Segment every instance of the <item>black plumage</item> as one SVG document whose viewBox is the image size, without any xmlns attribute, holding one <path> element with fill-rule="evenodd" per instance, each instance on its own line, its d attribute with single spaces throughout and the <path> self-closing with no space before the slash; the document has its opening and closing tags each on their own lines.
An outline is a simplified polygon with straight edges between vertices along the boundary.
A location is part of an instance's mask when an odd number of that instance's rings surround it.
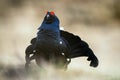
<svg viewBox="0 0 120 80">
<path fill-rule="evenodd" d="M 54 64 L 56 66 L 62 67 L 66 68 L 69 63 L 70 63 L 71 59 L 78 57 L 84 57 L 82 56 L 88 57 L 87 61 L 91 61 L 90 66 L 97 67 L 98 65 L 98 60 L 89 46 L 85 41 L 81 40 L 79 36 L 73 34 L 66 31 L 60 30 L 59 29 L 59 20 L 55 15 L 53 12 L 48 12 L 45 17 L 41 26 L 40 27 L 36 37 L 31 40 L 31 45 L 29 45 L 26 49 L 26 67 L 27 69 L 29 65 L 31 60 L 35 59 L 37 64 L 40 66 L 41 66 L 41 61 L 45 61 Z M 30 57 L 30 54 L 32 54 L 34 55 Z"/>
<path fill-rule="evenodd" d="M 97 67 L 98 65 L 98 61 L 97 57 L 96 57 L 91 49 L 90 47 L 89 49 L 89 46 L 85 41 L 81 40 L 79 36 L 73 35 L 73 34 L 66 31 L 62 31 L 61 29 L 61 36 L 65 42 L 67 46 L 69 49 L 68 48 L 69 52 L 70 53 L 66 54 L 68 59 L 69 58 L 72 58 L 81 57 L 85 56 L 89 58 L 87 60 L 91 61 L 90 66 Z"/>
</svg>

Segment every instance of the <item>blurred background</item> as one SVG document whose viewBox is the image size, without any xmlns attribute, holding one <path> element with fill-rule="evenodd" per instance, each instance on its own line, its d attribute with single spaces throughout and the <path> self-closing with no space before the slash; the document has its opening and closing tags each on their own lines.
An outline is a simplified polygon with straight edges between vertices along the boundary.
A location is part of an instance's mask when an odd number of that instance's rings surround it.
<svg viewBox="0 0 120 80">
<path fill-rule="evenodd" d="M 54 80 L 105 80 L 120 80 L 120 47 L 120 0 L 0 0 L 0 80 Z M 80 58 L 73 59 L 69 66 L 67 71 L 57 71 L 54 69 L 49 65 L 47 67 L 48 71 L 41 73 L 41 71 L 35 70 L 31 71 L 31 72 L 30 76 L 26 75 L 25 71 L 24 70 L 25 58 L 24 60 L 25 55 L 25 51 L 26 47 L 30 44 L 30 40 L 34 37 L 36 36 L 37 30 L 37 29 L 40 25 L 47 11 L 54 11 L 60 20 L 60 26 L 63 26 L 65 30 L 66 30 L 80 36 L 81 38 L 87 42 L 93 50 L 96 56 L 98 57 L 99 61 L 99 65 L 97 68 L 93 68 L 89 66 L 89 62 L 84 57 Z"/>
</svg>

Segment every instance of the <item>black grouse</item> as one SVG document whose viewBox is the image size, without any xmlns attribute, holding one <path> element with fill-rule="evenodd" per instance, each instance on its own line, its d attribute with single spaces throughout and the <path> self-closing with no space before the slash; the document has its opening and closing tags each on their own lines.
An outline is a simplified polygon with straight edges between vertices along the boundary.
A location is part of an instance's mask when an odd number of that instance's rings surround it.
<svg viewBox="0 0 120 80">
<path fill-rule="evenodd" d="M 41 25 L 38 29 L 39 30 L 36 37 L 31 40 L 31 45 L 30 45 L 27 47 L 25 52 L 26 54 L 25 59 L 26 57 L 26 62 L 25 67 L 28 68 L 31 60 L 35 59 L 37 64 L 40 66 L 41 66 L 41 63 L 43 60 L 49 63 L 51 63 L 57 66 L 58 66 L 62 67 L 67 68 L 67 65 L 70 63 L 71 59 L 78 57 L 88 57 L 87 60 L 90 61 L 90 66 L 95 67 L 97 67 L 99 62 L 97 58 L 89 46 L 85 41 L 81 40 L 82 39 L 78 36 L 63 30 L 60 30 L 59 24 L 60 24 L 59 20 L 55 14 L 53 13 L 55 12 L 47 12 L 46 16 L 45 16 L 43 21 Z M 31 56 L 29 55 L 34 54 Z"/>
</svg>

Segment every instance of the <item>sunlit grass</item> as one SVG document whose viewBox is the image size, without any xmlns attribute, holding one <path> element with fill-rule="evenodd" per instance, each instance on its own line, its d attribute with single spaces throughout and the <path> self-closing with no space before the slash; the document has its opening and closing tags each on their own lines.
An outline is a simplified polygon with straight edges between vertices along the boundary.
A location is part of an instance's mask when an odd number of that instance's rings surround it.
<svg viewBox="0 0 120 80">
<path fill-rule="evenodd" d="M 0 80 L 120 80 L 120 69 L 119 71 L 120 63 L 119 64 L 120 56 L 120 47 L 119 43 L 120 39 L 120 30 L 119 25 L 120 27 L 119 21 L 114 20 L 113 17 L 114 14 L 112 6 L 113 6 L 113 0 L 104 0 L 106 1 L 95 0 L 95 2 L 93 2 L 89 0 L 77 0 L 78 2 L 70 0 L 69 4 L 66 0 L 64 1 L 66 2 L 58 1 L 54 1 L 54 4 L 51 5 L 52 1 L 47 2 L 43 0 L 41 2 L 34 0 L 32 3 L 32 0 L 28 1 L 28 0 L 23 3 L 23 6 L 15 7 L 13 6 L 15 5 L 5 5 L 7 1 L 8 0 L 3 0 L 3 4 L 1 1 L 0 10 Z M 98 67 L 97 68 L 93 68 L 89 66 L 89 62 L 86 59 L 88 58 L 79 58 L 73 59 L 68 68 L 66 71 L 64 70 L 54 68 L 51 64 L 47 65 L 48 64 L 44 64 L 44 68 L 39 68 L 34 61 L 30 64 L 30 69 L 27 73 L 24 67 L 25 61 L 25 51 L 26 47 L 30 44 L 30 40 L 34 37 L 36 36 L 37 30 L 41 23 L 47 10 L 53 10 L 60 19 L 61 25 L 59 26 L 64 26 L 65 30 L 73 33 L 80 36 L 82 40 L 84 40 L 89 43 L 90 46 L 93 50 L 98 58 L 100 62 Z M 88 1 L 86 2 L 83 1 Z M 63 5 L 65 4 L 66 6 Z"/>
</svg>

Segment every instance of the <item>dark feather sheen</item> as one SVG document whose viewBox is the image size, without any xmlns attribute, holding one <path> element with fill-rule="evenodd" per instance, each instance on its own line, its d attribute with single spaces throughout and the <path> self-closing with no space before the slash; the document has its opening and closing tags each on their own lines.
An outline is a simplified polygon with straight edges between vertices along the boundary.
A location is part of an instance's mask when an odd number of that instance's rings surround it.
<svg viewBox="0 0 120 80">
<path fill-rule="evenodd" d="M 81 40 L 81 38 L 80 37 L 66 31 L 61 30 L 60 33 L 61 33 L 61 37 L 63 37 L 65 41 L 66 43 L 67 41 L 67 45 L 70 51 L 68 55 L 67 53 L 67 57 L 70 58 L 74 58 L 78 57 L 87 56 L 89 61 L 91 61 L 90 66 L 97 67 L 99 62 L 98 61 L 97 57 L 96 57 L 91 49 L 90 47 L 89 49 L 89 46 L 85 41 Z"/>
</svg>

